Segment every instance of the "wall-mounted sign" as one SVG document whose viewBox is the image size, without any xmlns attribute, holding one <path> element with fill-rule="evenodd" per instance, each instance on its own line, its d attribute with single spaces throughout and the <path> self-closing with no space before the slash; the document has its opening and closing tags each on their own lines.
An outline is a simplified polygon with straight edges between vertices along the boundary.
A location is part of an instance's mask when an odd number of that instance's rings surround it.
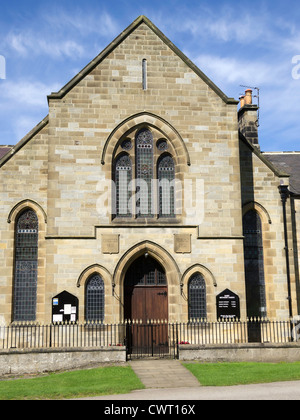
<svg viewBox="0 0 300 420">
<path fill-rule="evenodd" d="M 240 320 L 240 301 L 239 296 L 234 293 L 228 289 L 227 289 L 217 296 L 217 318 L 224 321 L 235 320 Z"/>
</svg>

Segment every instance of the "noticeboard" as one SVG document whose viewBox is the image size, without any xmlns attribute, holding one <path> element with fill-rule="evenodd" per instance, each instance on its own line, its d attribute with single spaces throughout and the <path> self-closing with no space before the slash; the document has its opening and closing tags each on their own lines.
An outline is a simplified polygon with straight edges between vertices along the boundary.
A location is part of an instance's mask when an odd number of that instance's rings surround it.
<svg viewBox="0 0 300 420">
<path fill-rule="evenodd" d="M 236 320 L 240 320 L 240 301 L 239 296 L 234 293 L 228 289 L 227 289 L 217 296 L 217 318 L 224 321 Z"/>
<path fill-rule="evenodd" d="M 77 297 L 65 291 L 60 294 L 52 298 L 52 322 L 56 323 L 69 322 L 78 322 L 78 313 L 79 301 Z"/>
</svg>

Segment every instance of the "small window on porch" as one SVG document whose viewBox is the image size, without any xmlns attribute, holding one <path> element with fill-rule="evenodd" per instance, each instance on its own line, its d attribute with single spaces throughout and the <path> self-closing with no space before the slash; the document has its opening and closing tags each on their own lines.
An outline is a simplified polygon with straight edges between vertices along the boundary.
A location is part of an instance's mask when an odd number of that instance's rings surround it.
<svg viewBox="0 0 300 420">
<path fill-rule="evenodd" d="M 86 288 L 86 321 L 90 322 L 103 323 L 105 316 L 105 291 L 104 282 L 101 276 L 97 273 L 90 277 L 87 283 Z"/>
<path fill-rule="evenodd" d="M 189 321 L 191 322 L 195 320 L 206 319 L 207 317 L 207 313 L 206 290 L 206 286 L 204 278 L 201 273 L 195 273 L 191 278 L 189 282 L 188 289 L 189 313 Z"/>
</svg>

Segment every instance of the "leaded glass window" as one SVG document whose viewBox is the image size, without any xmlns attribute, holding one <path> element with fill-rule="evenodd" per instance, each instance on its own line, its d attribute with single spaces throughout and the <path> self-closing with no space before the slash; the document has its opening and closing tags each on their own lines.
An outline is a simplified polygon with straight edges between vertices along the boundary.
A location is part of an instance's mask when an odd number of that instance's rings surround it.
<svg viewBox="0 0 300 420">
<path fill-rule="evenodd" d="M 158 165 L 159 196 L 159 217 L 175 217 L 175 187 L 174 183 L 175 179 L 175 167 L 173 158 L 169 155 L 165 155 L 159 160 Z"/>
<path fill-rule="evenodd" d="M 154 128 L 144 127 L 136 127 L 121 138 L 117 146 L 113 163 L 113 174 L 114 184 L 112 194 L 112 212 L 113 218 L 124 218 L 141 219 L 174 218 L 176 214 L 175 203 L 176 198 L 175 183 L 175 161 L 171 155 L 172 149 L 171 145 L 166 138 L 162 137 L 160 131 Z"/>
<path fill-rule="evenodd" d="M 88 281 L 86 287 L 86 321 L 90 321 L 102 323 L 104 322 L 105 312 L 105 291 L 104 282 L 100 274 L 96 274 L 92 275 Z"/>
<path fill-rule="evenodd" d="M 188 288 L 189 298 L 188 296 L 189 306 L 189 319 L 190 321 L 202 319 L 206 319 L 207 315 L 206 291 L 206 286 L 204 278 L 200 273 L 195 273 L 191 278 L 189 282 Z"/>
<path fill-rule="evenodd" d="M 14 321 L 36 321 L 37 290 L 38 251 L 38 236 L 39 228 L 37 215 L 33 210 L 29 209 L 20 215 L 16 222 L 15 245 L 15 266 L 14 281 L 13 304 L 13 317 Z"/>
<path fill-rule="evenodd" d="M 116 197 L 115 207 L 116 209 L 116 215 L 119 217 L 132 217 L 132 212 L 129 207 L 130 197 L 129 185 L 132 180 L 132 165 L 130 157 L 126 153 L 117 158 L 115 166 L 115 175 Z"/>
<path fill-rule="evenodd" d="M 151 196 L 152 186 L 152 181 L 154 177 L 153 137 L 151 132 L 149 129 L 143 128 L 137 133 L 136 142 L 136 172 L 137 194 L 138 199 L 137 202 L 137 217 L 153 217 L 152 210 L 152 200 Z"/>
<path fill-rule="evenodd" d="M 259 214 L 255 211 L 251 210 L 243 217 L 243 227 L 245 240 L 244 244 L 245 266 L 246 287 L 247 303 L 247 313 L 248 317 L 263 317 L 267 316 L 264 265 L 264 252 L 263 248 L 262 225 Z"/>
<path fill-rule="evenodd" d="M 159 140 L 158 140 L 157 144 L 157 148 L 160 152 L 164 152 L 168 150 L 168 143 L 166 139 L 161 139 Z"/>
</svg>

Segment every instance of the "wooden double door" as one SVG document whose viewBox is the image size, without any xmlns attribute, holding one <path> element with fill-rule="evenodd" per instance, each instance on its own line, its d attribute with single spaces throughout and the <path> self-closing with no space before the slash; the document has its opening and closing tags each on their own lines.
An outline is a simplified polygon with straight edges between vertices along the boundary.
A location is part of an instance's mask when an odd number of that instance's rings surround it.
<svg viewBox="0 0 300 420">
<path fill-rule="evenodd" d="M 165 272 L 162 266 L 156 261 L 150 257 L 142 256 L 133 263 L 126 274 L 124 288 L 124 312 L 125 320 L 129 320 L 131 324 L 129 343 L 132 351 L 143 353 L 155 354 L 165 352 L 168 346 L 168 287 Z"/>
</svg>

